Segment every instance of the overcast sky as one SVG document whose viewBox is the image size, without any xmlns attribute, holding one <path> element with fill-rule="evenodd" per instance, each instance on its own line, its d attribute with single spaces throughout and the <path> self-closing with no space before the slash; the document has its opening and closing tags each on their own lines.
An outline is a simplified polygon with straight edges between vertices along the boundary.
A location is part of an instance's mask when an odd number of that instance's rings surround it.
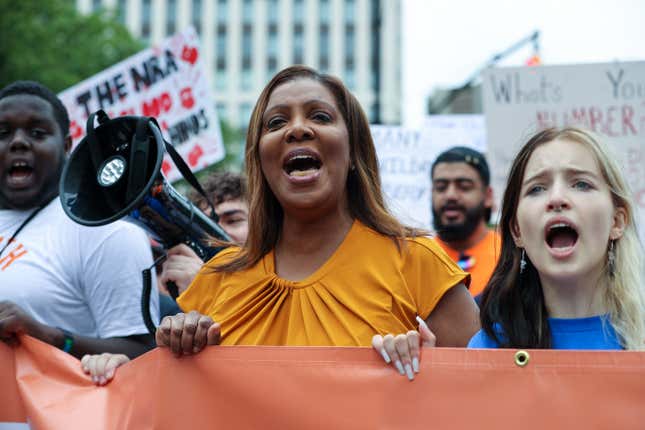
<svg viewBox="0 0 645 430">
<path fill-rule="evenodd" d="M 424 115 L 427 98 L 434 88 L 459 86 L 492 57 L 536 30 L 540 30 L 540 51 L 543 65 L 640 60 L 645 60 L 645 0 L 470 0 L 403 0 L 403 121 L 406 126 L 418 128 Z M 530 44 L 505 61 L 503 65 L 523 65 L 532 52 Z"/>
</svg>

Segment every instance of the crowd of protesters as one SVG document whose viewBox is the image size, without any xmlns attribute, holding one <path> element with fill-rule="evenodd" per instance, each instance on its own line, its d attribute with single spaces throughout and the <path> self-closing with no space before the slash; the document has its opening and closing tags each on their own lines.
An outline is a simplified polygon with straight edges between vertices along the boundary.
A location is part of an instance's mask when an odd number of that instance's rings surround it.
<svg viewBox="0 0 645 430">
<path fill-rule="evenodd" d="M 158 278 L 160 291 L 171 281 L 180 289 L 175 311 L 160 318 L 155 294 L 151 303 L 153 319 L 159 323 L 154 343 L 140 315 L 140 270 L 153 264 L 149 239 L 136 227 L 121 220 L 102 227 L 83 227 L 66 218 L 57 198 L 60 176 L 71 144 L 67 113 L 57 96 L 36 82 L 15 82 L 0 91 L 0 339 L 15 345 L 21 334 L 31 335 L 81 358 L 83 368 L 99 385 L 109 382 L 118 366 L 154 347 L 167 347 L 177 356 L 196 354 L 211 345 L 372 346 L 385 362 L 411 381 L 419 371 L 420 347 L 599 349 L 643 350 L 645 338 L 645 301 L 641 247 L 636 230 L 635 208 L 622 173 L 600 139 L 586 131 L 573 128 L 541 130 L 525 142 L 512 163 L 505 189 L 497 229 L 489 227 L 493 205 L 488 164 L 482 153 L 458 146 L 441 154 L 431 166 L 432 204 L 435 233 L 403 225 L 389 212 L 381 186 L 377 157 L 366 116 L 355 97 L 340 80 L 304 66 L 291 66 L 277 73 L 260 94 L 251 117 L 246 143 L 244 175 L 214 174 L 205 185 L 215 210 L 210 214 L 232 238 L 225 249 L 204 263 L 187 244 L 170 248 Z M 196 207 L 210 213 L 210 206 L 193 195 Z"/>
</svg>

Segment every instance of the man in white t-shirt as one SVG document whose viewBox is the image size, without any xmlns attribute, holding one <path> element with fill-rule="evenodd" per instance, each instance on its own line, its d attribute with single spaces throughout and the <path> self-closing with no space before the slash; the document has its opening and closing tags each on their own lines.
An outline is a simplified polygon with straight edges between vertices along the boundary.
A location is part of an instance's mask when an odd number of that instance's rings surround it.
<svg viewBox="0 0 645 430">
<path fill-rule="evenodd" d="M 18 81 L 0 90 L 0 339 L 13 344 L 23 332 L 77 356 L 106 352 L 123 353 L 132 358 L 152 348 L 155 343 L 145 326 L 141 312 L 141 271 L 153 264 L 147 236 L 138 227 L 119 221 L 103 227 L 85 227 L 74 223 L 64 214 L 58 196 L 58 184 L 67 153 L 71 146 L 68 115 L 60 100 L 47 88 L 36 82 Z M 152 294 L 151 313 L 153 320 L 158 321 L 158 297 Z"/>
</svg>

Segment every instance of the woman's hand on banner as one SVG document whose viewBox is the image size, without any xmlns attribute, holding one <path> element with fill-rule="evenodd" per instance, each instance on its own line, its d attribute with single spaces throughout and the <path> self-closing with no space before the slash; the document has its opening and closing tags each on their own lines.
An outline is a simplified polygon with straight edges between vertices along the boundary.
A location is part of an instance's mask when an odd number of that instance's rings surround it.
<svg viewBox="0 0 645 430">
<path fill-rule="evenodd" d="M 206 345 L 216 345 L 220 343 L 220 325 L 212 320 L 209 316 L 203 315 L 194 310 L 186 314 L 182 313 L 172 316 L 168 316 L 164 317 L 156 332 L 156 342 L 159 347 L 169 347 L 176 356 L 189 355 L 200 352 Z"/>
</svg>

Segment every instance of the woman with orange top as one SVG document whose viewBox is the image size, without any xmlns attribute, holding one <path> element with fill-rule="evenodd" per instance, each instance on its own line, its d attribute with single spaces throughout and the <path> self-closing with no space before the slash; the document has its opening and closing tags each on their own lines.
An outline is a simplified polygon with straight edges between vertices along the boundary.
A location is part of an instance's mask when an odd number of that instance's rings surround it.
<svg viewBox="0 0 645 430">
<path fill-rule="evenodd" d="M 463 347 L 479 328 L 477 308 L 463 283 L 470 279 L 424 232 L 403 226 L 388 212 L 382 196 L 376 153 L 365 115 L 356 99 L 339 80 L 303 66 L 293 66 L 279 72 L 263 90 L 252 114 L 247 140 L 246 158 L 249 198 L 249 232 L 245 246 L 228 248 L 205 264 L 190 286 L 177 300 L 181 308 L 188 313 L 164 318 L 157 331 L 157 345 L 170 348 L 177 356 L 194 354 L 211 344 L 236 345 L 374 346 L 385 359 L 411 380 L 419 368 L 419 346 L 422 341 L 427 345 Z M 88 371 L 94 373 L 97 365 L 86 358 Z M 415 331 L 420 316 L 422 320 L 421 334 Z"/>
</svg>

